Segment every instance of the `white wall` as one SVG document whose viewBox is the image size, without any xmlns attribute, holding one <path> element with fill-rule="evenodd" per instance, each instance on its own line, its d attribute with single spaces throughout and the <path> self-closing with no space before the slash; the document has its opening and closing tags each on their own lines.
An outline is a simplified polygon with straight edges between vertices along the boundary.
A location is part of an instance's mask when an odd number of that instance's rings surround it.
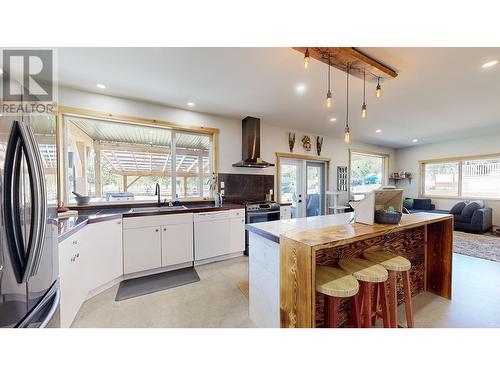
<svg viewBox="0 0 500 375">
<path fill-rule="evenodd" d="M 231 164 L 241 160 L 241 118 L 233 118 L 207 114 L 154 104 L 81 91 L 68 88 L 59 88 L 59 104 L 65 106 L 131 116 L 168 121 L 180 124 L 211 127 L 220 129 L 219 140 L 219 172 L 225 173 L 271 174 L 276 176 L 276 167 L 263 169 L 235 168 Z M 342 139 L 324 136 L 322 156 L 331 157 L 329 182 L 333 189 L 336 184 L 336 166 L 348 166 L 348 149 L 350 148 L 389 154 L 389 171 L 393 170 L 395 151 L 390 148 L 354 142 L 349 145 L 345 145 Z M 276 163 L 276 152 L 289 152 L 288 143 L 288 132 L 293 130 L 283 128 L 266 123 L 265 118 L 261 122 L 261 157 L 268 162 Z M 315 139 L 316 134 L 308 133 L 297 129 L 294 153 L 301 154 L 316 154 Z M 313 149 L 308 153 L 304 151 L 300 140 L 304 134 L 309 134 L 313 143 Z"/>
<path fill-rule="evenodd" d="M 411 184 L 406 183 L 402 184 L 408 197 L 418 197 L 419 193 L 420 179 L 418 160 L 423 160 L 436 159 L 449 157 L 470 156 L 495 153 L 500 153 L 500 128 L 499 133 L 493 135 L 443 142 L 432 144 L 412 147 L 396 150 L 396 170 L 403 169 L 413 174 L 413 179 Z M 485 206 L 493 208 L 493 224 L 500 225 L 500 200 L 485 200 Z M 431 199 L 436 205 L 436 209 L 450 209 L 460 199 L 453 199 Z"/>
</svg>

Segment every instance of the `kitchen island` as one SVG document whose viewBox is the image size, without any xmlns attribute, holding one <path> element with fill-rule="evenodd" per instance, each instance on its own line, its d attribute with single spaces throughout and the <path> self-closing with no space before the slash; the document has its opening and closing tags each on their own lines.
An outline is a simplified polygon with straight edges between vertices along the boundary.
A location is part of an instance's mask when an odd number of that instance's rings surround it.
<svg viewBox="0 0 500 375">
<path fill-rule="evenodd" d="M 453 216 L 444 214 L 418 213 L 404 216 L 398 225 L 377 224 L 371 225 L 352 223 L 353 213 L 341 214 L 250 224 L 245 227 L 249 232 L 250 247 L 249 252 L 249 312 L 251 320 L 259 327 L 324 327 L 324 297 L 315 291 L 315 269 L 317 265 L 335 266 L 340 258 L 361 257 L 365 250 L 375 247 L 382 247 L 386 250 L 405 257 L 412 263 L 410 277 L 412 296 L 425 290 L 451 300 Z M 346 325 L 349 319 L 350 301 L 346 300 L 341 305 L 341 325 Z M 398 285 L 398 303 L 402 303 L 402 285 Z"/>
</svg>

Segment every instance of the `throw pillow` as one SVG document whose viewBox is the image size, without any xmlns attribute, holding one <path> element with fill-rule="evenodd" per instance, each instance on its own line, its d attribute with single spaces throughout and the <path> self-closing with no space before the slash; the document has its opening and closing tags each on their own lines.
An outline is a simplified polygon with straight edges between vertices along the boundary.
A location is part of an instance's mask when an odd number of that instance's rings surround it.
<svg viewBox="0 0 500 375">
<path fill-rule="evenodd" d="M 481 208 L 481 206 L 478 202 L 474 201 L 468 203 L 462 211 L 460 216 L 463 221 L 465 219 L 470 220 L 473 214 L 476 210 Z"/>
<path fill-rule="evenodd" d="M 456 215 L 460 215 L 465 207 L 466 207 L 466 202 L 458 202 L 451 208 L 450 213 L 451 214 Z"/>
<path fill-rule="evenodd" d="M 414 199 L 410 198 L 405 198 L 404 203 L 403 201 L 403 206 L 408 209 L 412 209 L 414 204 Z"/>
<path fill-rule="evenodd" d="M 431 199 L 414 199 L 414 202 L 413 209 L 420 210 L 431 210 Z"/>
</svg>

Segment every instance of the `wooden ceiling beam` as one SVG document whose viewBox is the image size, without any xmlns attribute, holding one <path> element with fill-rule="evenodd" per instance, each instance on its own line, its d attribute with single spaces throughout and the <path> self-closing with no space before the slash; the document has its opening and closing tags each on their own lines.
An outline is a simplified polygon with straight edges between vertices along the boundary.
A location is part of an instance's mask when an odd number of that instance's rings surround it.
<svg viewBox="0 0 500 375">
<path fill-rule="evenodd" d="M 311 59 L 312 58 L 327 64 L 329 63 L 329 56 L 331 66 L 345 72 L 347 71 L 347 66 L 350 67 L 349 71 L 351 75 L 363 79 L 363 73 L 366 72 L 366 80 L 375 82 L 379 76 L 383 80 L 395 78 L 399 75 L 395 70 L 362 52 L 354 47 L 293 47 L 293 49 L 304 54 L 307 48 Z"/>
</svg>

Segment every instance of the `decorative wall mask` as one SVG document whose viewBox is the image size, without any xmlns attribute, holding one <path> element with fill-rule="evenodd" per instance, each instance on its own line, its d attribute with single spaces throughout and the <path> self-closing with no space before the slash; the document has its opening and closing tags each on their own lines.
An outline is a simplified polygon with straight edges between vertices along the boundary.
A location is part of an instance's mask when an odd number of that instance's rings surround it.
<svg viewBox="0 0 500 375">
<path fill-rule="evenodd" d="M 320 156 L 321 154 L 323 141 L 323 137 L 317 136 L 316 141 L 317 151 L 317 155 Z"/>
<path fill-rule="evenodd" d="M 293 152 L 293 150 L 295 143 L 295 133 L 293 133 L 289 132 L 289 146 L 290 152 Z"/>
<path fill-rule="evenodd" d="M 311 149 L 311 140 L 309 136 L 305 135 L 302 139 L 303 147 L 306 151 L 310 151 Z"/>
</svg>

